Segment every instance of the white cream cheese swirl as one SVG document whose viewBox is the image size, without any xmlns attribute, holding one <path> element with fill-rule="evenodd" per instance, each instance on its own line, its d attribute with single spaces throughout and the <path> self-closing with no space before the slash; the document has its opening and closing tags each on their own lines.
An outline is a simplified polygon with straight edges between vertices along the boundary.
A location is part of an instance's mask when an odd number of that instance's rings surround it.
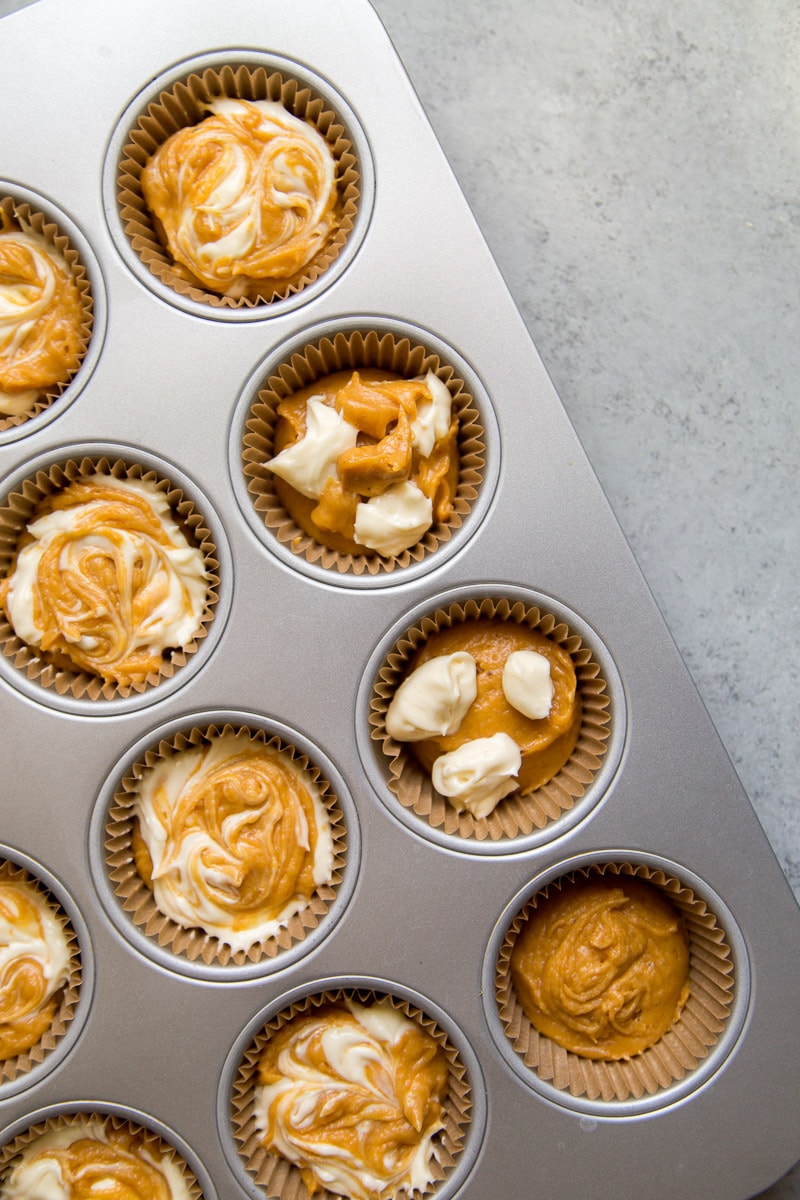
<svg viewBox="0 0 800 1200">
<path fill-rule="evenodd" d="M 115 1129 L 99 1117 L 90 1116 L 76 1119 L 66 1126 L 47 1131 L 26 1145 L 3 1185 L 2 1200 L 87 1200 L 91 1196 L 106 1200 L 191 1200 L 191 1192 L 184 1172 L 176 1160 L 144 1142 L 143 1135 L 125 1127 Z"/>
<path fill-rule="evenodd" d="M 237 952 L 274 936 L 294 914 L 308 907 L 313 891 L 331 879 L 333 858 L 333 843 L 329 817 L 313 779 L 287 754 L 270 749 L 245 733 L 220 735 L 202 747 L 173 754 L 148 769 L 138 787 L 133 809 L 149 858 L 148 871 L 157 909 L 184 928 L 201 928 Z"/>
<path fill-rule="evenodd" d="M 351 1001 L 297 1017 L 270 1039 L 262 1056 L 254 1108 L 256 1123 L 266 1145 L 299 1167 L 309 1192 L 321 1186 L 336 1194 L 359 1200 L 422 1191 L 432 1179 L 433 1140 L 444 1125 L 442 1105 L 447 1092 L 448 1070 L 444 1054 L 430 1035 L 385 1000 L 368 1007 Z"/>
<path fill-rule="evenodd" d="M 323 248 L 336 227 L 336 165 L 326 141 L 310 122 L 294 117 L 281 103 L 222 97 L 207 105 L 211 115 L 196 125 L 178 130 L 156 151 L 142 172 L 142 190 L 148 206 L 161 222 L 171 255 L 207 288 L 232 296 L 246 294 L 252 281 L 289 278 L 299 273 Z"/>
<path fill-rule="evenodd" d="M 475 660 L 471 654 L 463 651 L 434 657 L 411 673 L 395 692 L 386 714 L 386 730 L 397 741 L 419 741 L 436 734 L 451 735 L 457 731 L 467 711 L 475 700 L 477 693 Z"/>
<path fill-rule="evenodd" d="M 26 531 L 31 540 L 20 550 L 12 574 L 0 584 L 0 597 L 16 634 L 28 644 L 65 654 L 79 667 L 121 684 L 159 670 L 164 650 L 189 644 L 200 628 L 208 592 L 207 577 L 202 553 L 190 544 L 174 519 L 165 495 L 150 483 L 97 474 L 70 485 L 52 499 L 52 509 L 31 523 Z"/>
<path fill-rule="evenodd" d="M 473 739 L 434 760 L 432 772 L 432 782 L 437 791 L 448 798 L 458 810 L 469 810 L 477 819 L 488 816 L 503 797 L 515 790 L 522 757 L 518 745 L 507 734 L 500 732 L 489 737 Z"/>
</svg>

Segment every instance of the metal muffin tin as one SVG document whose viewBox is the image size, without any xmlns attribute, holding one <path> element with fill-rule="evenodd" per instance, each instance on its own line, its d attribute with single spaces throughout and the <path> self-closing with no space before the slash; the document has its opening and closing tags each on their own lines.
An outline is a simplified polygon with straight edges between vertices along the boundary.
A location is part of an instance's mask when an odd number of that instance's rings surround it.
<svg viewBox="0 0 800 1200">
<path fill-rule="evenodd" d="M 260 1195 L 231 1148 L 229 1093 L 236 1060 L 252 1031 L 297 996 L 335 984 L 390 991 L 430 1013 L 462 1048 L 475 1103 L 463 1155 L 438 1194 L 479 1200 L 530 1192 L 543 1198 L 640 1196 L 744 1200 L 782 1174 L 800 1154 L 799 918 L 796 904 L 379 20 L 366 0 L 275 0 L 268 6 L 200 0 L 132 0 L 121 13 L 103 0 L 42 1 L 2 22 L 0 96 L 15 119 L 4 128 L 3 189 L 63 220 L 90 273 L 99 315 L 88 366 L 52 412 L 0 440 L 0 492 L 35 465 L 109 444 L 173 466 L 185 491 L 206 501 L 219 547 L 223 603 L 208 651 L 141 703 L 55 704 L 38 689 L 19 684 L 8 662 L 0 673 L 3 734 L 3 854 L 35 870 L 63 901 L 79 932 L 87 969 L 78 1030 L 29 1075 L 0 1088 L 2 1143 L 53 1111 L 93 1109 L 128 1116 L 172 1140 L 196 1172 L 207 1200 Z M 467 534 L 413 568 L 359 581 L 300 567 L 252 528 L 237 470 L 242 405 L 263 366 L 311 331 L 357 319 L 383 327 L 412 325 L 457 353 L 485 397 L 490 468 Z M 190 60 L 222 61 L 227 55 L 289 61 L 350 119 L 367 187 L 352 246 L 326 280 L 283 303 L 237 315 L 178 304 L 142 277 L 121 239 L 112 170 L 126 119 L 161 77 L 174 78 Z M 185 722 L 233 711 L 294 739 L 339 781 L 353 849 L 342 898 L 322 934 L 262 972 L 184 971 L 128 934 L 103 881 L 97 831 L 103 799 L 143 745 Z M 364 724 L 375 668 L 397 631 L 450 596 L 504 591 L 551 598 L 555 611 L 572 613 L 609 668 L 613 750 L 588 801 L 538 834 L 475 854 L 398 816 Z M 508 922 L 536 888 L 584 863 L 640 862 L 688 883 L 713 908 L 733 951 L 734 994 L 724 1033 L 695 1072 L 640 1104 L 577 1100 L 532 1078 L 507 1044 L 492 1006 L 493 961 Z"/>
</svg>

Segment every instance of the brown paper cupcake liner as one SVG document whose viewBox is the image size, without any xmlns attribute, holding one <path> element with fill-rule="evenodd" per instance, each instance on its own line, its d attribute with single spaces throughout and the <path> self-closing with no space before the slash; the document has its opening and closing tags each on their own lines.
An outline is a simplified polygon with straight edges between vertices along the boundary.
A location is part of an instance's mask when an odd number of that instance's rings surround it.
<svg viewBox="0 0 800 1200">
<path fill-rule="evenodd" d="M 480 414 L 474 400 L 452 366 L 420 344 L 414 344 L 408 336 L 374 331 L 347 333 L 341 331 L 309 344 L 296 353 L 265 381 L 252 406 L 245 427 L 242 452 L 243 471 L 254 507 L 277 540 L 291 549 L 293 553 L 333 571 L 358 575 L 390 572 L 419 561 L 436 551 L 462 524 L 478 494 L 484 474 L 486 447 Z M 274 474 L 264 465 L 274 456 L 274 438 L 278 404 L 294 393 L 336 372 L 373 368 L 408 379 L 417 378 L 431 371 L 448 387 L 458 419 L 459 480 L 454 502 L 454 510 L 447 522 L 432 527 L 418 543 L 396 556 L 343 554 L 321 545 L 305 533 L 287 513 L 276 494 Z"/>
<path fill-rule="evenodd" d="M 48 1054 L 56 1047 L 66 1034 L 77 1009 L 82 977 L 82 968 L 79 941 L 68 917 L 58 902 L 37 878 L 21 867 L 8 860 L 0 860 L 0 882 L 26 883 L 46 901 L 50 909 L 59 921 L 67 937 L 70 957 L 67 977 L 60 990 L 60 1000 L 52 1023 L 37 1043 L 17 1056 L 0 1061 L 0 1095 L 3 1084 L 12 1082 L 45 1060 Z"/>
<path fill-rule="evenodd" d="M 610 701 L 606 682 L 589 646 L 561 620 L 533 605 L 506 599 L 476 598 L 437 609 L 407 631 L 391 650 L 379 671 L 370 701 L 370 737 L 380 745 L 389 767 L 388 785 L 401 805 L 445 833 L 469 839 L 498 841 L 527 835 L 558 819 L 583 796 L 600 768 L 610 733 Z M 434 789 L 430 776 L 416 762 L 405 745 L 394 741 L 385 731 L 386 714 L 393 695 L 404 678 L 412 656 L 428 638 L 439 629 L 477 618 L 511 621 L 529 626 L 563 647 L 569 654 L 575 667 L 582 707 L 582 721 L 578 741 L 569 759 L 553 779 L 529 794 L 513 793 L 502 800 L 488 817 L 478 818 L 468 812 L 459 812 Z"/>
<path fill-rule="evenodd" d="M 115 1115 L 102 1112 L 77 1111 L 73 1113 L 64 1112 L 48 1118 L 29 1127 L 0 1149 L 0 1194 L 4 1194 L 3 1184 L 7 1176 L 15 1167 L 14 1159 L 21 1154 L 38 1138 L 45 1134 L 93 1119 L 101 1119 L 106 1129 L 110 1128 L 115 1131 L 127 1130 L 135 1134 L 141 1146 L 156 1157 L 169 1159 L 181 1170 L 192 1200 L 203 1200 L 203 1191 L 189 1166 L 175 1148 L 157 1133 L 135 1122 Z"/>
<path fill-rule="evenodd" d="M 510 960 L 516 940 L 535 905 L 559 884 L 557 880 L 530 899 L 512 921 L 498 954 L 495 979 L 495 997 L 501 1024 L 510 1042 L 527 1067 L 543 1080 L 573 1096 L 608 1102 L 651 1096 L 686 1077 L 706 1057 L 723 1032 L 731 1010 L 734 985 L 732 954 L 723 930 L 708 905 L 687 886 L 661 870 L 627 862 L 589 866 L 565 876 L 565 880 L 607 874 L 640 878 L 658 887 L 682 915 L 689 938 L 690 958 L 690 995 L 676 1022 L 655 1045 L 627 1060 L 606 1062 L 587 1059 L 564 1049 L 534 1029 L 515 994 L 510 971 Z"/>
<path fill-rule="evenodd" d="M 240 966 L 273 958 L 304 939 L 326 916 L 342 881 L 347 849 L 347 834 L 343 814 L 329 782 L 308 758 L 276 736 L 269 737 L 264 731 L 226 724 L 192 728 L 156 744 L 139 759 L 121 781 L 110 806 L 105 827 L 105 858 L 108 874 L 123 908 L 133 923 L 160 946 L 192 962 Z M 218 737 L 245 732 L 271 750 L 276 750 L 288 756 L 314 780 L 330 818 L 333 843 L 333 868 L 330 882 L 320 886 L 313 894 L 307 907 L 290 918 L 272 938 L 254 944 L 246 950 L 234 950 L 216 937 L 198 928 L 186 929 L 163 914 L 156 906 L 152 892 L 140 875 L 133 860 L 131 839 L 135 820 L 132 810 L 139 782 L 144 772 L 163 759 L 200 746 Z"/>
<path fill-rule="evenodd" d="M 194 503 L 181 489 L 155 471 L 118 458 L 82 456 L 39 470 L 8 495 L 0 510 L 0 578 L 6 577 L 11 569 L 20 539 L 36 507 L 45 499 L 84 476 L 97 473 L 154 484 L 168 499 L 173 516 L 190 542 L 203 553 L 208 579 L 208 594 L 201 626 L 191 643 L 168 653 L 157 672 L 128 685 L 120 685 L 76 668 L 74 664 L 29 645 L 17 636 L 4 612 L 0 609 L 0 648 L 7 659 L 30 680 L 58 695 L 91 700 L 108 700 L 142 693 L 174 675 L 198 649 L 201 641 L 207 636 L 219 598 L 219 564 L 212 534 Z"/>
<path fill-rule="evenodd" d="M 472 1117 L 473 1104 L 469 1079 L 460 1055 L 448 1036 L 426 1013 L 410 1003 L 395 996 L 363 987 L 354 987 L 322 991 L 296 1002 L 274 1016 L 254 1039 L 243 1058 L 233 1084 L 231 1103 L 231 1116 L 234 1139 L 247 1171 L 268 1197 L 280 1200 L 308 1200 L 309 1194 L 301 1178 L 299 1169 L 263 1145 L 257 1128 L 254 1107 L 260 1057 L 270 1037 L 296 1016 L 312 1012 L 323 1005 L 341 1003 L 349 998 L 363 1005 L 388 999 L 398 1010 L 421 1026 L 439 1045 L 445 1053 L 449 1067 L 449 1087 L 444 1116 L 445 1126 L 434 1142 L 434 1157 L 430 1166 L 435 1178 L 423 1192 L 415 1191 L 413 1196 L 432 1195 L 451 1172 L 464 1148 L 466 1133 Z M 314 1193 L 314 1200 L 342 1200 L 324 1188 Z"/>
<path fill-rule="evenodd" d="M 77 373 L 88 349 L 92 333 L 94 315 L 92 291 L 88 273 L 77 252 L 66 235 L 59 229 L 58 225 L 25 203 L 16 203 L 12 197 L 0 195 L 0 207 L 7 217 L 17 225 L 42 237 L 62 256 L 70 271 L 79 292 L 83 310 L 83 319 L 80 331 L 81 348 L 80 361 L 70 373 L 66 380 L 43 391 L 27 412 L 15 415 L 0 414 L 0 432 L 23 424 L 46 409 L 64 393 Z"/>
<path fill-rule="evenodd" d="M 117 196 L 123 228 L 136 255 L 159 280 L 185 298 L 214 307 L 240 308 L 268 304 L 295 294 L 322 275 L 340 254 L 353 228 L 360 201 L 360 174 L 353 145 L 341 120 L 311 88 L 275 70 L 232 63 L 217 69 L 210 67 L 200 73 L 193 73 L 162 92 L 140 117 L 122 151 L 117 183 Z M 141 191 L 141 172 L 156 149 L 178 130 L 198 123 L 208 115 L 206 105 L 219 97 L 278 101 L 293 115 L 312 124 L 326 141 L 336 163 L 336 179 L 339 196 L 337 229 L 318 255 L 295 276 L 285 280 L 264 280 L 258 291 L 243 297 L 232 297 L 210 291 L 173 260 L 159 233 L 158 224 L 148 209 Z"/>
</svg>

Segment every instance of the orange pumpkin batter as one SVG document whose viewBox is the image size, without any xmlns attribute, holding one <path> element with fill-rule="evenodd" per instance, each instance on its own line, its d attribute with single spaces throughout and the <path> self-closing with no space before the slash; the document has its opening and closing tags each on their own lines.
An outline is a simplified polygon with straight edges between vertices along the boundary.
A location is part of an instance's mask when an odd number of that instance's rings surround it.
<svg viewBox="0 0 800 1200">
<path fill-rule="evenodd" d="M 610 1061 L 629 1058 L 654 1045 L 675 1022 L 688 997 L 689 948 L 682 918 L 657 887 L 638 879 L 606 875 L 588 880 L 569 881 L 538 902 L 516 942 L 511 959 L 511 974 L 516 996 L 534 1028 L 564 1048 L 586 1058 Z"/>
<path fill-rule="evenodd" d="M 24 882 L 1 880 L 0 885 L 0 1060 L 14 1058 L 40 1041 L 53 1022 L 60 1000 L 68 957 L 64 935 L 54 921 L 45 919 L 44 900 Z"/>
</svg>

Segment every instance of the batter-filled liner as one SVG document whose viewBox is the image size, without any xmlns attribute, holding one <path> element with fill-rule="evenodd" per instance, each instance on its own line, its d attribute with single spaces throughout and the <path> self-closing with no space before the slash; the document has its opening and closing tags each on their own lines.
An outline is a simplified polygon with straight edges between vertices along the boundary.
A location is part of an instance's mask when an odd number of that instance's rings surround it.
<svg viewBox="0 0 800 1200">
<path fill-rule="evenodd" d="M 167 498 L 173 516 L 190 543 L 202 552 L 207 575 L 207 597 L 200 627 L 190 644 L 165 652 L 159 670 L 129 684 L 118 684 L 78 668 L 68 660 L 43 652 L 19 638 L 4 613 L 0 611 L 0 646 L 4 655 L 30 680 L 58 695 L 93 701 L 121 698 L 143 693 L 174 675 L 198 649 L 214 618 L 220 581 L 216 545 L 204 517 L 183 490 L 155 471 L 118 458 L 83 456 L 52 465 L 37 472 L 6 497 L 0 509 L 0 579 L 8 575 L 21 538 L 38 505 L 46 498 L 84 477 L 99 473 L 121 480 L 142 481 L 156 486 Z"/>
<path fill-rule="evenodd" d="M 308 996 L 276 1014 L 256 1036 L 243 1057 L 234 1081 L 231 1100 L 231 1115 L 234 1138 L 247 1170 L 266 1196 L 280 1200 L 308 1200 L 308 1193 L 297 1167 L 262 1145 L 256 1123 L 254 1108 L 259 1059 L 270 1036 L 296 1016 L 312 1012 L 328 1004 L 340 1004 L 349 999 L 365 1006 L 388 999 L 396 1009 L 420 1025 L 443 1049 L 449 1065 L 449 1085 L 444 1114 L 445 1128 L 434 1141 L 433 1180 L 425 1192 L 399 1193 L 407 1200 L 412 1196 L 435 1195 L 438 1186 L 447 1179 L 464 1147 L 466 1134 L 472 1113 L 471 1085 L 465 1067 L 457 1050 L 445 1032 L 425 1013 L 410 1003 L 395 996 L 363 987 L 354 987 L 324 991 Z M 326 1189 L 314 1192 L 314 1200 L 342 1200 Z"/>
<path fill-rule="evenodd" d="M 49 908 L 61 925 L 67 938 L 69 953 L 69 963 L 67 977 L 60 990 L 60 999 L 52 1023 L 37 1043 L 15 1057 L 0 1061 L 0 1095 L 2 1095 L 2 1084 L 11 1082 L 45 1060 L 46 1056 L 55 1048 L 66 1034 L 73 1019 L 78 1005 L 82 975 L 80 948 L 77 936 L 65 911 L 39 879 L 9 860 L 0 860 L 0 882 L 26 883 L 46 901 Z"/>
<path fill-rule="evenodd" d="M 600 768 L 610 732 L 610 700 L 606 684 L 590 647 L 564 623 L 536 606 L 517 601 L 477 597 L 432 611 L 404 634 L 389 653 L 378 672 L 370 703 L 370 737 L 380 743 L 389 769 L 388 785 L 400 804 L 428 822 L 435 829 L 467 839 L 498 841 L 528 835 L 549 825 L 570 809 L 585 793 Z M 430 635 L 441 629 L 474 619 L 513 621 L 538 631 L 566 649 L 574 664 L 582 707 L 582 722 L 575 750 L 556 776 L 547 783 L 526 795 L 516 792 L 501 800 L 490 816 L 478 818 L 468 811 L 460 812 L 434 789 L 430 776 L 418 764 L 405 744 L 394 741 L 386 731 L 386 714 L 393 695 L 405 677 L 410 660 Z"/>
<path fill-rule="evenodd" d="M 0 1193 L 7 1173 L 14 1169 L 16 1156 L 20 1154 L 37 1138 L 44 1134 L 88 1121 L 94 1118 L 100 1119 L 106 1127 L 116 1131 L 129 1131 L 139 1139 L 142 1147 L 155 1155 L 162 1156 L 170 1160 L 180 1169 L 192 1200 L 203 1200 L 203 1192 L 193 1173 L 183 1158 L 171 1144 L 155 1132 L 135 1122 L 113 1114 L 77 1111 L 72 1113 L 64 1112 L 29 1127 L 0 1149 Z"/>
<path fill-rule="evenodd" d="M 576 1097 L 602 1101 L 623 1101 L 652 1095 L 680 1080 L 697 1067 L 718 1040 L 730 1014 L 734 986 L 733 961 L 724 931 L 710 907 L 691 889 L 663 871 L 630 861 L 589 866 L 569 875 L 565 879 L 593 878 L 602 875 L 627 876 L 645 880 L 660 889 L 682 916 L 689 939 L 689 996 L 675 1023 L 655 1045 L 629 1059 L 609 1062 L 594 1061 L 566 1050 L 534 1029 L 517 999 L 510 974 L 510 958 L 518 936 L 537 901 L 561 885 L 556 880 L 530 899 L 511 922 L 498 955 L 495 980 L 496 1005 L 505 1034 L 527 1067 L 541 1079 Z"/>
<path fill-rule="evenodd" d="M 116 790 L 106 819 L 104 846 L 107 871 L 118 898 L 133 924 L 160 945 L 191 962 L 239 966 L 273 958 L 302 940 L 324 920 L 343 878 L 347 849 L 347 834 L 343 814 L 331 786 L 319 769 L 304 755 L 278 737 L 268 735 L 266 731 L 225 724 L 192 728 L 155 743 L 133 766 Z M 132 809 L 139 781 L 145 770 L 175 754 L 201 746 L 216 738 L 242 732 L 248 733 L 253 741 L 292 759 L 316 784 L 330 821 L 333 844 L 333 862 L 330 882 L 319 886 L 311 897 L 308 907 L 291 917 L 276 935 L 245 950 L 235 950 L 204 930 L 184 928 L 158 910 L 150 890 L 134 865 L 131 838 L 136 818 Z"/>
<path fill-rule="evenodd" d="M 393 571 L 419 561 L 432 554 L 460 528 L 476 498 L 483 479 L 486 452 L 484 431 L 478 406 L 454 367 L 404 334 L 367 330 L 351 333 L 333 332 L 298 351 L 264 382 L 253 403 L 245 427 L 242 451 L 243 471 L 253 505 L 276 540 L 310 563 L 316 563 L 332 571 L 359 575 Z M 458 421 L 459 478 L 451 518 L 429 529 L 417 543 L 393 558 L 377 554 L 344 554 L 319 544 L 303 531 L 287 513 L 275 491 L 275 476 L 265 465 L 273 456 L 278 404 L 292 394 L 338 372 L 359 370 L 373 368 L 407 379 L 419 378 L 431 371 L 448 387 Z"/>
<path fill-rule="evenodd" d="M 77 287 L 82 307 L 82 321 L 79 331 L 80 348 L 78 361 L 65 380 L 50 387 L 39 396 L 27 412 L 14 415 L 0 414 L 0 432 L 23 424 L 46 409 L 64 393 L 77 373 L 88 349 L 93 327 L 94 311 L 91 283 L 86 269 L 77 252 L 66 235 L 59 229 L 57 224 L 25 203 L 16 203 L 13 197 L 0 195 L 0 207 L 8 219 L 21 229 L 41 236 L 64 260 Z"/>
<path fill-rule="evenodd" d="M 355 222 L 361 195 L 360 171 L 351 139 L 341 119 L 309 86 L 276 70 L 233 63 L 217 68 L 209 67 L 200 73 L 192 73 L 161 93 L 141 114 L 122 150 L 117 183 L 117 194 L 123 228 L 137 256 L 159 280 L 180 295 L 211 307 L 234 308 L 262 306 L 295 294 L 322 275 L 344 248 Z M 266 280 L 249 296 L 231 297 L 208 290 L 174 261 L 142 196 L 141 172 L 156 149 L 178 130 L 196 124 L 209 115 L 205 105 L 222 96 L 250 101 L 267 100 L 281 103 L 291 114 L 310 123 L 324 138 L 334 158 L 339 199 L 337 205 L 337 227 L 320 252 L 295 277 L 278 280 Z"/>
</svg>

